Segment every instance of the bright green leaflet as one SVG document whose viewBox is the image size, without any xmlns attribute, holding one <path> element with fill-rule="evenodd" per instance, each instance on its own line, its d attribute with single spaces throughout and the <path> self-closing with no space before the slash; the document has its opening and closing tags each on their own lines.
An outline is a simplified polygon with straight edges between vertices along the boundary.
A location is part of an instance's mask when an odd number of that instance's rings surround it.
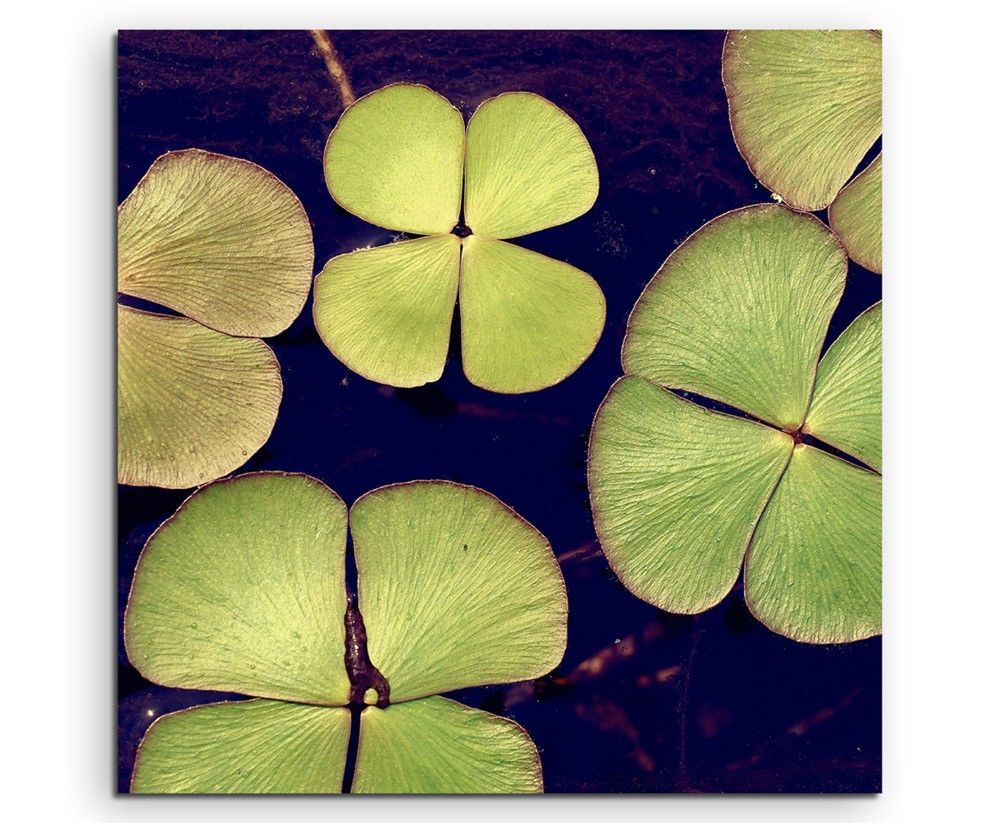
<svg viewBox="0 0 1000 823">
<path fill-rule="evenodd" d="M 345 667 L 345 550 L 349 514 L 339 497 L 320 482 L 305 475 L 257 472 L 199 488 L 153 535 L 140 555 L 126 611 L 125 636 L 128 657 L 146 678 L 167 686 L 230 691 L 267 699 L 200 707 L 164 717 L 152 725 L 140 746 L 132 789 L 156 792 L 339 792 L 349 729 L 348 701 L 350 680 Z M 528 735 L 514 723 L 434 697 L 410 701 L 438 690 L 538 677 L 557 665 L 565 649 L 567 604 L 561 573 L 545 537 L 499 501 L 482 490 L 441 481 L 422 481 L 381 488 L 361 498 L 350 512 L 359 577 L 358 604 L 367 624 L 368 653 L 389 679 L 391 707 L 364 711 L 364 757 L 358 761 L 354 784 L 380 792 L 407 780 L 420 791 L 453 792 L 540 791 L 539 757 Z M 406 744 L 379 745 L 379 731 L 386 741 L 402 733 Z M 454 749 L 442 754 L 441 741 L 452 734 Z"/>
<path fill-rule="evenodd" d="M 869 637 L 881 633 L 881 480 L 877 475 L 847 463 L 816 448 L 802 445 L 796 447 L 790 464 L 760 522 L 747 558 L 745 593 L 748 608 L 770 629 L 800 641 L 816 643 L 845 642 Z"/>
<path fill-rule="evenodd" d="M 604 326 L 604 298 L 595 280 L 564 263 L 496 241 L 568 222 L 589 210 L 598 194 L 597 160 L 578 125 L 551 102 L 528 92 L 506 93 L 483 103 L 469 121 L 467 140 L 462 117 L 447 100 L 423 86 L 396 83 L 365 96 L 346 111 L 327 142 L 324 168 L 328 187 L 341 207 L 377 225 L 433 237 L 353 252 L 332 259 L 317 279 L 313 314 L 322 339 L 337 358 L 368 379 L 399 387 L 415 387 L 440 378 L 444 367 L 458 279 L 465 373 L 476 386 L 501 393 L 525 393 L 553 386 L 575 371 L 591 353 Z M 464 175 L 465 221 L 472 234 L 457 242 Z"/>
<path fill-rule="evenodd" d="M 595 522 L 611 566 L 635 595 L 668 611 L 687 614 L 701 612 L 719 602 L 733 587 L 756 522 L 790 458 L 792 439 L 774 429 L 736 417 L 710 412 L 645 380 L 627 376 L 614 385 L 594 420 L 590 466 Z"/>
<path fill-rule="evenodd" d="M 391 684 L 391 701 L 400 701 L 472 686 L 532 679 L 548 672 L 560 661 L 566 644 L 567 598 L 562 576 L 545 536 L 492 496 L 476 488 L 435 482 L 419 482 L 382 488 L 359 499 L 351 509 L 350 520 L 359 580 L 358 604 L 367 625 L 370 659 Z"/>
<path fill-rule="evenodd" d="M 749 607 L 773 630 L 805 642 L 847 642 L 878 634 L 881 477 L 874 470 L 859 468 L 804 442 L 806 433 L 877 468 L 880 464 L 881 412 L 881 307 L 863 313 L 816 363 L 831 315 L 843 288 L 846 260 L 832 234 L 817 219 L 776 206 L 755 206 L 721 216 L 695 233 L 672 254 L 638 300 L 622 350 L 626 376 L 612 387 L 596 415 L 590 443 L 589 484 L 596 528 L 604 550 L 623 583 L 639 597 L 673 612 L 693 613 L 715 605 L 731 588 L 746 556 L 745 585 Z M 694 391 L 760 418 L 758 422 L 703 408 L 676 396 L 671 390 Z"/>
<path fill-rule="evenodd" d="M 186 488 L 233 471 L 265 443 L 275 422 L 282 392 L 280 368 L 270 348 L 260 339 L 229 337 L 185 318 L 161 315 L 118 306 L 118 481 L 123 484 Z"/>
<path fill-rule="evenodd" d="M 362 712 L 357 767 L 352 787 L 354 793 L 399 794 L 443 793 L 484 794 L 536 793 L 542 791 L 541 767 L 537 751 L 526 732 L 516 723 L 440 697 L 429 697 L 380 710 L 369 708 Z"/>
<path fill-rule="evenodd" d="M 313 255 L 311 227 L 303 207 L 291 190 L 269 172 L 247 161 L 195 149 L 168 153 L 157 159 L 118 211 L 118 291 L 163 305 L 220 332 L 238 336 L 271 337 L 286 329 L 303 309 L 312 277 Z"/>
<path fill-rule="evenodd" d="M 257 337 L 279 334 L 299 315 L 308 294 L 313 262 L 311 224 L 295 195 L 270 173 L 248 161 L 197 150 L 169 152 L 158 159 L 118 209 L 118 286 L 120 293 L 155 302 L 187 316 L 183 318 L 119 307 L 119 483 L 184 489 L 211 481 L 235 469 L 263 444 L 275 422 L 282 389 L 279 368 L 269 348 Z"/>
<path fill-rule="evenodd" d="M 754 174 L 765 186 L 797 210 L 814 211 L 828 207 L 882 132 L 881 66 L 882 44 L 879 32 L 852 30 L 746 30 L 728 32 L 723 51 L 723 77 L 735 142 Z"/>
<path fill-rule="evenodd" d="M 831 228 L 839 235 L 851 258 L 864 267 L 878 274 L 882 274 L 882 155 L 880 154 L 871 164 L 844 188 L 830 206 L 829 217 Z"/>
<path fill-rule="evenodd" d="M 394 84 L 362 97 L 346 110 L 328 139 L 324 156 L 325 176 L 331 195 L 343 208 L 369 222 L 391 229 L 418 234 L 441 234 L 450 232 L 458 220 L 461 201 L 465 135 L 465 126 L 461 113 L 444 98 L 426 87 L 412 84 Z"/>
<path fill-rule="evenodd" d="M 318 707 L 270 700 L 253 700 L 200 706 L 160 717 L 144 736 L 130 788 L 133 793 L 263 794 L 268 793 L 340 793 L 343 779 L 350 729 L 350 711 L 345 708 Z"/>
<path fill-rule="evenodd" d="M 368 379 L 385 381 L 397 386 L 417 386 L 439 379 L 444 369 L 459 279 L 459 237 L 450 234 L 416 239 L 335 257 L 329 261 L 316 280 L 314 308 L 315 325 L 324 343 L 345 365 Z"/>
<path fill-rule="evenodd" d="M 472 383 L 508 393 L 530 392 L 536 386 L 556 384 L 573 372 L 591 355 L 603 328 L 606 314 L 605 299 L 599 286 L 589 275 L 567 264 L 508 243 L 474 236 L 464 239 L 460 298 L 463 369 Z M 546 348 L 546 358 L 536 358 L 533 353 Z"/>
<path fill-rule="evenodd" d="M 344 663 L 345 560 L 347 509 L 343 502 L 322 483 L 304 475 L 253 474 L 213 484 L 196 493 L 152 536 L 138 563 L 126 613 L 125 636 L 130 659 L 146 678 L 168 686 L 232 692 L 323 705 L 344 705 L 350 688 Z"/>
<path fill-rule="evenodd" d="M 630 317 L 622 357 L 625 371 L 668 387 L 692 391 L 743 410 L 782 429 L 797 429 L 804 420 L 823 336 L 846 282 L 847 260 L 833 235 L 818 219 L 771 205 L 749 207 L 726 214 L 704 225 L 672 253 L 644 291 Z"/>
<path fill-rule="evenodd" d="M 881 301 L 860 315 L 832 345 L 819 364 L 814 395 L 804 427 L 805 431 L 879 470 L 882 464 L 881 443 L 882 415 L 881 399 L 882 327 L 882 306 Z"/>
<path fill-rule="evenodd" d="M 570 221 L 587 212 L 595 202 L 599 187 L 598 171 L 593 152 L 578 125 L 560 109 L 544 98 L 528 93 L 508 93 L 484 102 L 469 121 L 465 170 L 466 182 L 464 203 L 466 222 L 475 235 L 498 239 L 517 237 Z"/>
</svg>

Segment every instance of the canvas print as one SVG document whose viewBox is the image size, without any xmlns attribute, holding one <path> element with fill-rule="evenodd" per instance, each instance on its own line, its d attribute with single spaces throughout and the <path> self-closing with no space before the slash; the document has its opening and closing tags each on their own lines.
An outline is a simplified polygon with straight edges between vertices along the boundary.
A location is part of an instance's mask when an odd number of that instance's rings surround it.
<svg viewBox="0 0 1000 823">
<path fill-rule="evenodd" d="M 881 787 L 881 401 L 882 35 L 869 30 L 602 31 L 120 31 L 118 38 L 117 368 L 118 506 L 118 791 L 140 794 L 401 794 L 879 792 Z"/>
</svg>

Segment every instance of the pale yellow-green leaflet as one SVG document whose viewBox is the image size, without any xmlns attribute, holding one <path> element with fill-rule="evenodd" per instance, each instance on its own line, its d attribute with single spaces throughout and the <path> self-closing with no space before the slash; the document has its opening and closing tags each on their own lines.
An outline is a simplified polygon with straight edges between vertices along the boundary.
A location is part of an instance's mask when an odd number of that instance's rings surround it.
<svg viewBox="0 0 1000 823">
<path fill-rule="evenodd" d="M 126 485 L 189 488 L 227 474 L 241 465 L 267 441 L 275 421 L 283 389 L 278 362 L 269 347 L 260 339 L 231 337 L 181 317 L 162 315 L 118 306 L 118 481 Z"/>
<path fill-rule="evenodd" d="M 746 559 L 745 596 L 749 610 L 774 631 L 800 641 L 815 643 L 848 642 L 881 634 L 881 478 L 877 474 L 855 466 L 812 446 L 798 445 L 787 468 L 759 523 Z"/>
<path fill-rule="evenodd" d="M 341 792 L 350 731 L 350 712 L 347 708 L 314 706 L 271 700 L 253 700 L 205 705 L 158 717 L 143 739 L 133 773 L 131 792 L 141 794 L 328 794 Z"/>
<path fill-rule="evenodd" d="M 816 218 L 773 205 L 757 205 L 734 211 L 712 220 L 684 241 L 668 258 L 644 290 L 630 316 L 621 356 L 625 372 L 667 387 L 695 392 L 742 410 L 785 430 L 799 428 L 805 417 L 824 334 L 846 283 L 847 257 L 833 234 Z"/>
<path fill-rule="evenodd" d="M 474 235 L 463 240 L 462 272 L 459 291 L 463 368 L 471 383 L 506 393 L 528 392 L 539 386 L 555 384 L 574 372 L 590 356 L 602 332 L 606 315 L 605 297 L 596 282 L 587 274 L 567 264 L 503 241 L 484 239 Z M 544 358 L 533 356 L 543 348 L 547 352 Z"/>
<path fill-rule="evenodd" d="M 604 550 L 613 569 L 635 595 L 670 612 L 690 614 L 704 611 L 719 602 L 733 587 L 755 525 L 787 463 L 793 447 L 789 436 L 752 421 L 708 411 L 646 380 L 625 376 L 614 385 L 598 411 L 592 431 L 590 457 L 591 497 L 595 523 Z"/>
<path fill-rule="evenodd" d="M 831 346 L 819 364 L 813 396 L 803 429 L 807 432 L 881 472 L 882 463 L 881 442 L 882 420 L 881 388 L 882 374 L 882 305 L 881 301 L 857 317 Z"/>
<path fill-rule="evenodd" d="M 118 209 L 118 287 L 121 292 L 165 306 L 218 331 L 237 336 L 272 337 L 287 328 L 303 309 L 313 272 L 312 232 L 306 212 L 293 192 L 272 174 L 250 161 L 193 149 L 168 153 L 158 158 Z"/>
<path fill-rule="evenodd" d="M 315 280 L 314 321 L 320 337 L 333 354 L 352 370 L 367 378 L 401 387 L 418 386 L 439 379 L 444 369 L 459 281 L 460 239 L 452 234 L 420 238 L 338 256 L 330 260 Z"/>
<path fill-rule="evenodd" d="M 882 274 L 882 155 L 880 155 L 842 190 L 829 208 L 829 219 L 831 227 L 838 235 L 845 246 L 851 258 L 864 267 L 878 274 Z"/>
<path fill-rule="evenodd" d="M 349 687 L 344 661 L 345 561 L 348 510 L 337 494 L 309 476 L 260 473 L 217 482 L 198 490 L 150 537 L 137 565 L 125 619 L 125 642 L 131 661 L 146 678 L 167 686 L 230 692 L 321 705 L 345 705 Z"/>
<path fill-rule="evenodd" d="M 566 645 L 567 598 L 562 575 L 546 538 L 497 499 L 477 488 L 441 482 L 419 482 L 385 487 L 361 497 L 351 509 L 350 521 L 359 581 L 358 602 L 368 630 L 370 659 L 391 682 L 391 700 L 405 700 L 471 686 L 532 679 L 548 672 L 559 663 Z"/>
<path fill-rule="evenodd" d="M 465 126 L 461 113 L 444 98 L 425 86 L 399 83 L 385 87 L 358 100 L 344 112 L 328 139 L 324 155 L 325 178 L 331 195 L 343 208 L 367 221 L 386 228 L 417 234 L 443 234 L 451 232 L 460 215 L 465 144 Z"/>
<path fill-rule="evenodd" d="M 508 794 L 541 792 L 543 788 L 540 759 L 537 750 L 524 729 L 514 722 L 441 697 L 429 697 L 392 706 L 385 710 L 369 708 L 362 712 L 357 765 L 351 792 L 367 794 L 436 794 L 444 792 L 462 794 Z"/>
<path fill-rule="evenodd" d="M 599 187 L 597 164 L 589 143 L 577 124 L 558 107 L 538 95 L 514 92 L 500 95 L 482 104 L 469 121 L 466 156 L 465 219 L 474 235 L 486 238 L 503 239 L 520 236 L 567 222 L 587 212 L 595 202 Z"/>
</svg>

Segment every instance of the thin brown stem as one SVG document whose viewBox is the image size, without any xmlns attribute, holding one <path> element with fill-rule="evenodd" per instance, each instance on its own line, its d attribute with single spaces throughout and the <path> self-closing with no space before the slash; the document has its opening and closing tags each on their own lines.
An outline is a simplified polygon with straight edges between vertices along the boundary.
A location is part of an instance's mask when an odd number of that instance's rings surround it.
<svg viewBox="0 0 1000 823">
<path fill-rule="evenodd" d="M 350 81 L 330 38 L 324 30 L 310 30 L 311 35 L 323 59 L 329 74 L 340 95 L 344 107 L 346 108 L 354 103 L 356 99 Z"/>
</svg>

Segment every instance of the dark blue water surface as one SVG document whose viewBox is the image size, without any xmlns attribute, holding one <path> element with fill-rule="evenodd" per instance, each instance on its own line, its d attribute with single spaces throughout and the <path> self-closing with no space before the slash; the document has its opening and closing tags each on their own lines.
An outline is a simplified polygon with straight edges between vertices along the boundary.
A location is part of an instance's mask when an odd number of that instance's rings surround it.
<svg viewBox="0 0 1000 823">
<path fill-rule="evenodd" d="M 467 383 L 454 344 L 441 382 L 420 389 L 398 390 L 374 384 L 348 371 L 322 345 L 311 323 L 311 303 L 287 332 L 270 341 L 281 363 L 285 392 L 274 434 L 243 470 L 286 470 L 313 474 L 350 502 L 373 487 L 418 478 L 444 478 L 485 487 L 513 507 L 549 537 L 565 574 L 570 600 L 569 644 L 563 662 L 552 676 L 527 686 L 474 688 L 457 695 L 465 703 L 505 714 L 523 724 L 540 748 L 547 791 L 775 792 L 878 791 L 881 778 L 881 640 L 839 646 L 805 646 L 773 634 L 750 617 L 739 585 L 721 604 L 699 617 L 673 617 L 635 598 L 617 581 L 597 545 L 588 505 L 585 471 L 587 439 L 594 411 L 620 372 L 619 355 L 627 315 L 645 284 L 676 245 L 706 221 L 728 210 L 769 199 L 739 156 L 730 133 L 720 71 L 722 32 L 330 32 L 358 96 L 395 81 L 426 83 L 453 101 L 467 116 L 485 99 L 509 89 L 534 91 L 556 102 L 580 124 L 598 158 L 602 190 L 594 208 L 579 220 L 515 241 L 592 273 L 608 298 L 608 324 L 593 356 L 568 380 L 542 392 L 519 396 L 492 395 Z M 276 174 L 299 195 L 313 223 L 317 270 L 334 255 L 393 238 L 338 208 L 326 192 L 321 165 L 322 148 L 343 107 L 308 32 L 129 32 L 119 36 L 119 199 L 124 198 L 156 157 L 167 150 L 198 147 L 250 159 Z M 129 665 L 119 636 L 120 787 L 126 789 L 136 746 L 153 717 L 215 696 L 158 687 L 146 681 Z M 119 623 L 138 552 L 153 529 L 177 507 L 188 492 L 119 487 Z M 880 278 L 852 265 L 844 299 L 833 320 L 828 342 L 880 295 Z"/>
</svg>

